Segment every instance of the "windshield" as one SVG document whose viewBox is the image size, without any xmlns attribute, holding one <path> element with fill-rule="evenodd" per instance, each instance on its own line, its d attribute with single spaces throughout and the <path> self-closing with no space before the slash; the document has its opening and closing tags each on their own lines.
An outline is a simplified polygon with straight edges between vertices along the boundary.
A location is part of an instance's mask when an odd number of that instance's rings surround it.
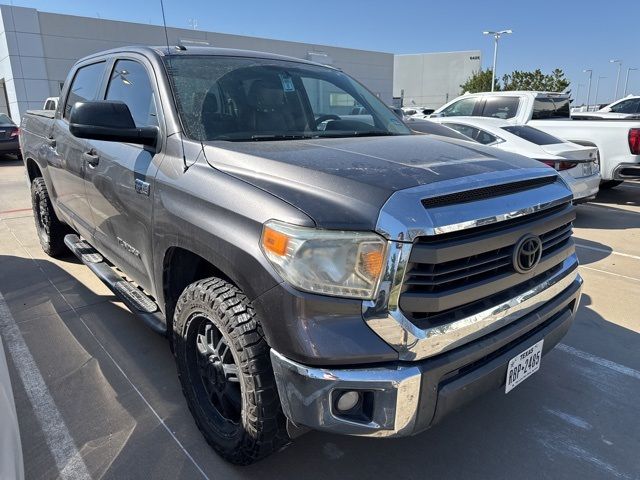
<svg viewBox="0 0 640 480">
<path fill-rule="evenodd" d="M 239 141 L 380 135 L 407 135 L 412 133 L 383 102 L 361 85 L 342 72 L 330 68 L 287 61 L 256 58 L 193 55 L 166 57 L 165 61 L 175 95 L 178 109 L 187 137 L 204 141 L 218 140 Z"/>
</svg>

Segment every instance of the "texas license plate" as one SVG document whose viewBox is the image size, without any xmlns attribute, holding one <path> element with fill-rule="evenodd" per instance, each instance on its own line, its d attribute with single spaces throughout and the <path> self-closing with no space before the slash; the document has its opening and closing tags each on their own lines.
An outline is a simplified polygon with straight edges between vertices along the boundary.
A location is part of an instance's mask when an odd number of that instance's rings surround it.
<svg viewBox="0 0 640 480">
<path fill-rule="evenodd" d="M 539 369 L 542 357 L 543 344 L 544 340 L 541 340 L 521 353 L 511 359 L 508 365 L 506 380 L 505 393 L 507 393 L 517 386 Z"/>
</svg>

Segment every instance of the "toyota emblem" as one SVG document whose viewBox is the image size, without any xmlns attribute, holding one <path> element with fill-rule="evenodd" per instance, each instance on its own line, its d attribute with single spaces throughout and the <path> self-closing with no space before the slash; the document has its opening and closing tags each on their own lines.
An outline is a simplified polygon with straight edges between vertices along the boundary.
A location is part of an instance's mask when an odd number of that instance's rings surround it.
<svg viewBox="0 0 640 480">
<path fill-rule="evenodd" d="M 519 240 L 515 247 L 513 257 L 513 265 L 515 270 L 519 273 L 525 273 L 531 271 L 540 261 L 542 254 L 542 243 L 539 237 L 534 235 L 527 235 Z"/>
</svg>

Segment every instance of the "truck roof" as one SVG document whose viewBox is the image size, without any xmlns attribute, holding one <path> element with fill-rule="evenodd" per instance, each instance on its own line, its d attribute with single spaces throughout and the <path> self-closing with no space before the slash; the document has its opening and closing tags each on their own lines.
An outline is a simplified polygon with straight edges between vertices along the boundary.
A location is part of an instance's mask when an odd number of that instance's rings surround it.
<svg viewBox="0 0 640 480">
<path fill-rule="evenodd" d="M 571 95 L 567 93 L 556 92 L 538 91 L 528 91 L 515 90 L 511 91 L 499 91 L 489 92 L 467 93 L 463 95 L 467 96 L 490 95 L 505 96 L 524 95 L 536 97 L 568 97 Z"/>
<path fill-rule="evenodd" d="M 265 52 L 239 49 L 223 48 L 207 46 L 193 46 L 175 45 L 168 48 L 166 46 L 155 46 L 134 45 L 130 46 L 125 46 L 99 52 L 82 58 L 78 62 L 98 56 L 128 52 L 139 53 L 143 55 L 156 57 L 197 55 L 202 56 L 224 56 L 258 58 L 288 61 L 336 69 L 335 67 L 321 64 L 298 58 L 281 55 Z"/>
</svg>

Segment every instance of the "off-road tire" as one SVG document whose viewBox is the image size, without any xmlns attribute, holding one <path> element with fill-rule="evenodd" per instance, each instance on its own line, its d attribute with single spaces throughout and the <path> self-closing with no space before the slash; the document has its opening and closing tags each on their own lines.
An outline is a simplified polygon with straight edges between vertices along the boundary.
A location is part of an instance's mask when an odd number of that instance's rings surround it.
<svg viewBox="0 0 640 480">
<path fill-rule="evenodd" d="M 599 188 L 602 189 L 611 189 L 623 183 L 623 181 L 619 180 L 608 180 L 606 181 L 602 181 L 600 184 Z"/>
<path fill-rule="evenodd" d="M 51 257 L 59 257 L 67 255 L 69 252 L 64 243 L 64 236 L 73 232 L 68 226 L 60 221 L 54 211 L 51 202 L 44 179 L 41 177 L 37 177 L 32 181 L 31 188 L 31 195 L 32 205 L 36 229 L 41 246 L 44 252 Z"/>
<path fill-rule="evenodd" d="M 178 373 L 186 400 L 197 425 L 207 441 L 220 456 L 232 463 L 240 465 L 250 464 L 286 446 L 289 442 L 270 359 L 269 347 L 265 340 L 259 320 L 247 297 L 236 287 L 223 279 L 213 277 L 192 283 L 183 291 L 176 305 L 173 327 L 174 354 L 176 358 Z M 224 423 L 220 426 L 220 417 L 211 414 L 211 404 L 200 386 L 204 381 L 194 370 L 192 357 L 188 356 L 189 349 L 196 349 L 194 337 L 198 331 L 198 322 L 211 321 L 227 343 L 237 367 L 241 394 L 241 409 L 239 422 L 231 434 L 222 431 L 231 423 Z"/>
</svg>

